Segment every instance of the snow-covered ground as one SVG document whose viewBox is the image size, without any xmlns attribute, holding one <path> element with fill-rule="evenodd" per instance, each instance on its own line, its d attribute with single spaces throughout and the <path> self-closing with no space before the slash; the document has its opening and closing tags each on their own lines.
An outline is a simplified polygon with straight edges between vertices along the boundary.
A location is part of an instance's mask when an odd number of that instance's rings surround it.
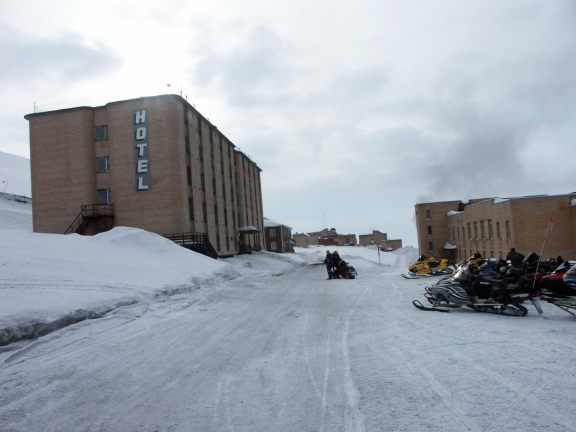
<svg viewBox="0 0 576 432">
<path fill-rule="evenodd" d="M 505 431 L 576 431 L 576 366 L 576 319 L 545 303 L 543 318 L 531 306 L 526 317 L 498 316 L 459 310 L 446 314 L 416 310 L 410 301 L 421 297 L 428 280 L 405 280 L 399 276 L 418 255 L 414 248 L 379 254 L 374 248 L 338 247 L 339 254 L 359 271 L 356 280 L 328 280 L 322 263 L 327 248 L 297 249 L 295 254 L 260 253 L 216 261 L 179 247 L 157 235 L 133 228 L 120 228 L 92 237 L 37 234 L 31 232 L 31 205 L 0 199 L 0 348 L 0 432 L 30 431 Z"/>
</svg>

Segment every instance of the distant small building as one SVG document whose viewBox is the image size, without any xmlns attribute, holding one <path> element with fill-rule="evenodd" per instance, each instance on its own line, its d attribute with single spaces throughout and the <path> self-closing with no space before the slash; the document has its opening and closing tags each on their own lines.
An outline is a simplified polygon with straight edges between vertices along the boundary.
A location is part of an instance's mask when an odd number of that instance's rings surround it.
<svg viewBox="0 0 576 432">
<path fill-rule="evenodd" d="M 379 245 L 381 249 L 387 251 L 396 250 L 402 248 L 402 240 L 400 239 L 389 240 L 387 234 L 377 230 L 373 230 L 371 234 L 365 234 L 359 235 L 359 242 L 361 246 Z"/>
<path fill-rule="evenodd" d="M 305 248 L 309 247 L 309 246 L 314 243 L 311 243 L 311 238 L 308 234 L 304 233 L 295 233 L 292 235 L 292 239 L 295 247 L 300 247 Z"/>
<path fill-rule="evenodd" d="M 265 246 L 267 251 L 279 253 L 289 253 L 294 252 L 292 236 L 291 232 L 292 228 L 288 226 L 264 217 Z"/>
<path fill-rule="evenodd" d="M 320 245 L 325 246 L 349 246 L 347 245 L 355 246 L 358 244 L 357 239 L 355 234 L 338 234 L 335 228 L 331 228 L 329 229 L 324 229 L 318 232 L 312 232 L 308 233 L 310 240 L 310 244 Z"/>
</svg>

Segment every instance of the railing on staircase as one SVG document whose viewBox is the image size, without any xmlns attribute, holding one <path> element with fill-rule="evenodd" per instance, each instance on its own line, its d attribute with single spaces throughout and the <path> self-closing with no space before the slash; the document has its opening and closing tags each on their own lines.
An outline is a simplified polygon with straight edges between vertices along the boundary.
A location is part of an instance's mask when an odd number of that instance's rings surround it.
<svg viewBox="0 0 576 432">
<path fill-rule="evenodd" d="M 185 233 L 180 233 L 164 234 L 165 237 L 186 248 L 203 254 L 216 259 L 216 258 L 220 257 L 210 242 L 207 233 L 189 232 Z"/>
<path fill-rule="evenodd" d="M 90 221 L 97 218 L 108 217 L 113 217 L 113 204 L 91 204 L 89 205 L 82 205 L 79 213 L 74 220 L 66 230 L 65 234 L 75 233 L 79 233 Z"/>
</svg>

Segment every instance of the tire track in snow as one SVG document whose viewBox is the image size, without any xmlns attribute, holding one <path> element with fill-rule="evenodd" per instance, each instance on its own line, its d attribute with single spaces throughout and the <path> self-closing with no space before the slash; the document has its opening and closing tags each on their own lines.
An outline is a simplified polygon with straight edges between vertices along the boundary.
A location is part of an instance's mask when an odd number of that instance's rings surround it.
<svg viewBox="0 0 576 432">
<path fill-rule="evenodd" d="M 343 367 L 344 373 L 344 383 L 346 388 L 347 408 L 345 419 L 345 423 L 346 431 L 355 432 L 362 432 L 365 430 L 364 425 L 364 419 L 360 410 L 360 395 L 358 389 L 351 372 L 351 364 L 349 338 L 350 332 L 350 324 L 352 316 L 356 313 L 358 306 L 370 290 L 372 286 L 368 284 L 361 294 L 357 298 L 353 306 L 349 312 L 346 318 L 342 334 L 341 347 L 344 358 L 344 363 Z"/>
<path fill-rule="evenodd" d="M 385 351 L 380 348 L 378 344 L 369 343 L 368 345 L 379 355 L 385 359 L 390 359 L 392 353 L 395 358 L 394 368 L 400 373 L 403 374 L 408 383 L 412 383 L 414 390 L 421 386 L 422 381 L 428 383 L 426 387 L 431 389 L 438 397 L 446 411 L 450 413 L 449 417 L 459 423 L 453 430 L 460 431 L 480 432 L 482 429 L 465 414 L 466 410 L 451 395 L 451 391 L 434 376 L 426 367 L 423 363 L 418 360 L 419 354 L 408 347 L 406 343 L 400 346 L 393 344 L 388 344 Z M 396 284 L 391 284 L 393 297 L 387 296 L 385 297 L 390 300 L 381 306 L 387 313 L 387 321 L 391 328 L 389 332 L 393 335 L 401 335 L 405 334 L 405 330 L 399 325 L 399 319 L 404 317 L 398 313 L 398 305 L 403 298 L 403 294 Z M 387 400 L 392 401 L 395 396 L 390 394 Z M 408 369 L 409 373 L 405 373 Z"/>
</svg>

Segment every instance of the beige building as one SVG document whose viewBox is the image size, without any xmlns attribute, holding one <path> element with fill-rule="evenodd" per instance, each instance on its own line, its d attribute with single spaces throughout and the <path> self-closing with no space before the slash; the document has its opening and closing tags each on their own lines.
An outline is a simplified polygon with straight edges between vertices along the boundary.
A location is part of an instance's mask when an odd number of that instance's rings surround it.
<svg viewBox="0 0 576 432">
<path fill-rule="evenodd" d="M 534 250 L 539 256 L 542 250 L 543 258 L 560 255 L 572 259 L 576 258 L 576 193 L 550 196 L 530 196 L 504 199 L 496 198 L 470 200 L 467 204 L 460 201 L 454 201 L 416 204 L 416 220 L 420 253 L 428 256 L 445 257 L 458 261 L 464 260 L 475 252 L 479 252 L 485 257 L 491 258 L 505 257 L 512 246 L 525 255 Z"/>
<path fill-rule="evenodd" d="M 293 234 L 292 235 L 292 239 L 295 247 L 301 247 L 306 248 L 310 246 L 311 244 L 315 244 L 317 243 L 312 243 L 312 239 L 311 238 L 308 234 L 302 233 L 295 233 Z"/>
<path fill-rule="evenodd" d="M 239 251 L 241 241 L 257 249 L 264 248 L 262 196 L 259 167 L 235 147 L 233 143 L 182 97 L 175 95 L 163 95 L 113 102 L 97 107 L 81 107 L 29 114 L 24 117 L 29 121 L 34 231 L 48 233 L 80 232 L 90 234 L 117 226 L 133 226 L 167 236 L 197 233 L 205 235 L 219 256 L 233 255 Z"/>
<path fill-rule="evenodd" d="M 310 240 L 310 245 L 335 246 L 357 246 L 357 238 L 355 234 L 339 234 L 334 227 L 329 229 L 324 229 L 321 231 L 308 233 Z"/>
<path fill-rule="evenodd" d="M 377 230 L 373 230 L 371 234 L 363 234 L 359 235 L 359 244 L 362 246 L 379 245 L 381 249 L 387 251 L 392 250 L 396 250 L 402 248 L 402 239 L 388 239 L 387 233 L 384 233 Z"/>
</svg>

